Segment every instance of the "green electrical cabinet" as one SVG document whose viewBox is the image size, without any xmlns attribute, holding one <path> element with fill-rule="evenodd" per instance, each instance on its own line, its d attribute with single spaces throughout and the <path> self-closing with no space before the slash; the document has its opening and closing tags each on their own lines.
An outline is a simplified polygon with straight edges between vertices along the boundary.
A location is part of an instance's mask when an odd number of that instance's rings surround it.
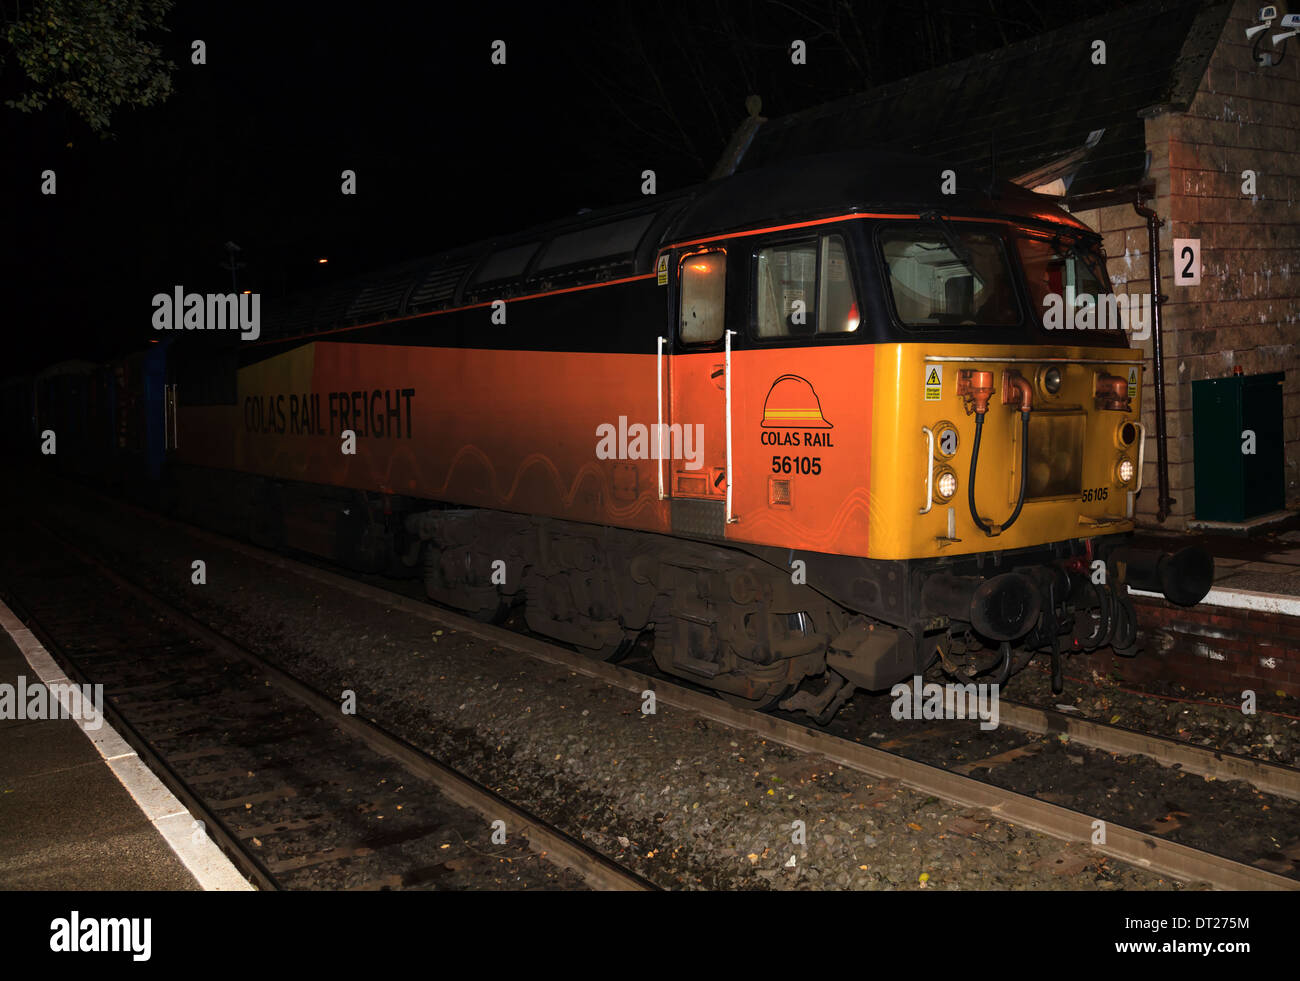
<svg viewBox="0 0 1300 981">
<path fill-rule="evenodd" d="M 1197 520 L 1239 522 L 1284 508 L 1283 372 L 1248 376 L 1242 375 L 1193 382 L 1193 412 L 1195 511 Z M 1254 453 L 1244 452 L 1247 431 L 1254 433 Z"/>
</svg>

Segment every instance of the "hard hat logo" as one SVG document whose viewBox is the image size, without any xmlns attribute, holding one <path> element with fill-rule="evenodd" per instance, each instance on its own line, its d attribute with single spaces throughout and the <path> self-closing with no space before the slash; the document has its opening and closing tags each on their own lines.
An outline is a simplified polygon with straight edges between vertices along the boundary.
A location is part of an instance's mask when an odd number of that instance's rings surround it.
<svg viewBox="0 0 1300 981">
<path fill-rule="evenodd" d="M 832 429 L 833 425 L 824 418 L 819 398 L 810 382 L 798 375 L 784 374 L 774 381 L 765 399 L 763 420 L 761 424 L 763 428 L 812 429 Z"/>
</svg>

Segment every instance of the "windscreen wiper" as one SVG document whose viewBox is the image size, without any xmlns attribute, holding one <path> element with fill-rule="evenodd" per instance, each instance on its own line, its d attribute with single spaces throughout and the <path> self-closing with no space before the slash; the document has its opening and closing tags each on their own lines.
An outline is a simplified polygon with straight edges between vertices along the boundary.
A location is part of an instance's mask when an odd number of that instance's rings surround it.
<svg viewBox="0 0 1300 981">
<path fill-rule="evenodd" d="M 1103 272 L 1104 265 L 1097 256 L 1080 248 L 1077 241 L 1072 238 L 1066 239 L 1058 235 L 1052 241 L 1053 247 L 1058 253 L 1080 261 L 1093 275 L 1099 283 L 1107 283 L 1106 277 Z"/>
<path fill-rule="evenodd" d="M 937 210 L 930 210 L 920 214 L 921 219 L 934 222 L 940 229 L 950 250 L 967 268 L 972 274 L 976 273 L 973 255 L 947 221 Z"/>
</svg>

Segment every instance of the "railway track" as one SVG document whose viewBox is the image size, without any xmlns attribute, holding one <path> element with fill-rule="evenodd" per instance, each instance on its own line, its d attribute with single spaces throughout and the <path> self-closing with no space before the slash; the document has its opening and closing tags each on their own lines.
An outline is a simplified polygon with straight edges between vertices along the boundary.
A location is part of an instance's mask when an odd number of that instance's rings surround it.
<svg viewBox="0 0 1300 981">
<path fill-rule="evenodd" d="M 1300 883 L 1293 875 L 1283 875 L 1031 796 L 971 776 L 986 761 L 971 759 L 956 771 L 865 745 L 851 738 L 786 719 L 733 707 L 706 692 L 573 653 L 540 639 L 475 621 L 429 603 L 325 569 L 182 524 L 137 507 L 116 502 L 151 520 L 171 524 L 197 539 L 251 557 L 264 564 L 422 618 L 629 691 L 655 690 L 658 701 L 827 759 L 877 778 L 893 779 L 916 790 L 959 804 L 986 810 L 991 816 L 1068 841 L 1091 843 L 1098 852 L 1183 881 L 1202 881 L 1221 888 L 1260 889 L 1296 889 Z M 1145 755 L 1164 764 L 1222 779 L 1252 779 L 1270 792 L 1290 797 L 1297 776 L 1293 769 L 1245 757 L 1239 757 L 1036 708 L 1005 704 L 1001 720 L 1030 733 L 1054 733 L 1107 752 Z M 1105 828 L 1105 843 L 1096 842 L 1097 827 Z"/>
<path fill-rule="evenodd" d="M 1251 757 L 1184 743 L 1168 737 L 1146 733 L 1005 699 L 1000 700 L 1000 717 L 1002 722 L 1026 732 L 1044 735 L 1062 735 L 1074 742 L 1110 753 L 1146 756 L 1165 766 L 1178 767 L 1187 772 L 1219 780 L 1238 780 L 1246 782 L 1266 793 L 1292 800 L 1300 800 L 1300 769 Z"/>
<path fill-rule="evenodd" d="M 374 723 L 342 711 L 341 704 L 111 569 L 89 552 L 42 528 L 54 548 L 21 584 L 5 583 L 8 603 L 76 683 L 104 684 L 106 717 L 186 806 L 249 880 L 263 889 L 340 888 L 365 890 L 432 887 L 654 889 L 652 884 Z"/>
</svg>

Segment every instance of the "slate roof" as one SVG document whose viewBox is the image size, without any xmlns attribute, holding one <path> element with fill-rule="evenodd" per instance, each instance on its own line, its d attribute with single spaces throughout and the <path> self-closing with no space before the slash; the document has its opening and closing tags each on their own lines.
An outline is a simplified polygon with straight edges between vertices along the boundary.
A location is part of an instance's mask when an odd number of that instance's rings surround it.
<svg viewBox="0 0 1300 981">
<path fill-rule="evenodd" d="M 1068 180 L 1067 202 L 1135 188 L 1144 182 L 1148 165 L 1143 118 L 1164 111 L 1187 110 L 1230 13 L 1231 3 L 1148 1 L 804 111 L 766 121 L 759 128 L 737 169 L 743 171 L 806 155 L 864 147 L 887 147 L 947 160 L 987 178 L 992 146 L 998 178 L 1019 178 L 1032 172 L 1045 181 L 1060 176 Z M 1091 63 L 1093 40 L 1106 42 L 1106 65 Z"/>
</svg>

